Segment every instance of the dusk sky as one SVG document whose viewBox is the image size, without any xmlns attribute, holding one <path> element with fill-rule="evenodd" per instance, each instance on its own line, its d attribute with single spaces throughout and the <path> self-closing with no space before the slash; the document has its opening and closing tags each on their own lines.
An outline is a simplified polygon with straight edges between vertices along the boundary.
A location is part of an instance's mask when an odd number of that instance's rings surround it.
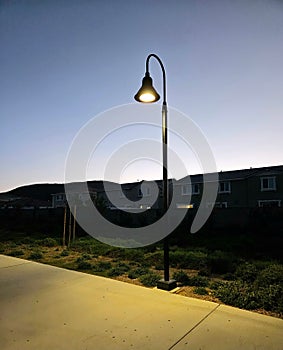
<svg viewBox="0 0 283 350">
<path fill-rule="evenodd" d="M 72 141 L 79 130 L 92 118 L 110 108 L 134 102 L 133 96 L 139 88 L 145 69 L 145 59 L 150 52 L 159 55 L 165 65 L 167 76 L 168 104 L 189 116 L 199 127 L 207 139 L 214 154 L 218 170 L 229 170 L 282 164 L 283 136 L 283 0 L 182 0 L 177 1 L 95 0 L 0 0 L 0 152 L 1 172 L 0 191 L 5 191 L 22 185 L 34 183 L 62 183 L 64 179 L 65 160 Z M 161 167 L 152 166 L 146 161 L 132 168 L 122 180 L 131 182 L 145 178 L 157 179 L 162 177 Z M 157 90 L 161 93 L 161 69 L 155 61 L 150 62 L 150 72 Z M 104 179 L 98 163 L 89 179 Z M 194 174 L 200 170 L 187 157 L 187 172 Z M 155 121 L 161 123 L 161 118 L 158 114 Z M 103 149 L 98 157 L 103 160 Z M 141 128 L 138 136 L 146 131 Z"/>
</svg>

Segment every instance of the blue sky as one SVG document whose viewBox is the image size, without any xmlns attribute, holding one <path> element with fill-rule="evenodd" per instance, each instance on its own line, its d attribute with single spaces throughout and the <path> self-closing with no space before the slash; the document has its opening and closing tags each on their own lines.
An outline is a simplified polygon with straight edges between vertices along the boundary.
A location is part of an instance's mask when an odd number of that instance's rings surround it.
<svg viewBox="0 0 283 350">
<path fill-rule="evenodd" d="M 133 102 L 133 96 L 140 86 L 147 55 L 153 52 L 160 56 L 166 68 L 168 88 L 168 104 L 178 109 L 192 118 L 206 136 L 214 153 L 218 170 L 226 170 L 282 164 L 283 94 L 282 64 L 283 60 L 283 2 L 279 0 L 233 0 L 141 1 L 49 0 L 45 1 L 29 0 L 0 0 L 0 152 L 1 172 L 0 191 L 5 191 L 24 184 L 48 182 L 63 182 L 65 161 L 70 144 L 81 127 L 97 114 L 116 106 Z M 161 167 L 138 164 L 135 173 L 133 165 L 124 181 L 133 181 L 148 177 L 161 178 Z M 152 61 L 150 69 L 157 90 L 161 91 L 161 73 L 158 64 Z M 98 168 L 90 177 L 97 180 L 104 176 Z M 192 174 L 198 172 L 197 167 L 191 166 L 188 155 L 188 168 Z M 103 159 L 103 150 L 99 157 Z"/>
</svg>

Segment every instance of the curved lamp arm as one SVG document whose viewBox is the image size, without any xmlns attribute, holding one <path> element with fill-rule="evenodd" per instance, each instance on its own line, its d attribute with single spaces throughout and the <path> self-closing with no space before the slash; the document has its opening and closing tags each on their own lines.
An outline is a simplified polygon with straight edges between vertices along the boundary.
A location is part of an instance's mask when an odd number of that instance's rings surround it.
<svg viewBox="0 0 283 350">
<path fill-rule="evenodd" d="M 167 103 L 166 98 L 166 78 L 165 69 L 163 64 L 160 58 L 155 54 L 149 54 L 146 60 L 146 73 L 149 74 L 149 61 L 151 57 L 154 57 L 159 63 L 161 67 L 163 76 L 163 104 L 165 104 Z"/>
</svg>

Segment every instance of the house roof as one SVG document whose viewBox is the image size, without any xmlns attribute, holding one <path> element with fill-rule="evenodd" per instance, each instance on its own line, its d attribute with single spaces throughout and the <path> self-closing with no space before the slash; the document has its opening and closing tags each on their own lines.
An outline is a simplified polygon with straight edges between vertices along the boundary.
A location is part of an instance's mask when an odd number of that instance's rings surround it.
<svg viewBox="0 0 283 350">
<path fill-rule="evenodd" d="M 273 166 L 257 168 L 242 169 L 240 170 L 222 171 L 218 172 L 219 181 L 227 181 L 240 180 L 245 179 L 252 176 L 270 176 L 275 175 L 281 173 L 283 173 L 283 165 L 278 165 L 280 166 Z M 193 175 L 189 175 L 177 181 L 177 184 L 183 184 L 188 182 L 195 183 L 202 183 L 203 181 L 203 174 L 197 174 Z M 218 173 L 208 173 L 205 175 L 209 175 L 216 174 Z"/>
</svg>

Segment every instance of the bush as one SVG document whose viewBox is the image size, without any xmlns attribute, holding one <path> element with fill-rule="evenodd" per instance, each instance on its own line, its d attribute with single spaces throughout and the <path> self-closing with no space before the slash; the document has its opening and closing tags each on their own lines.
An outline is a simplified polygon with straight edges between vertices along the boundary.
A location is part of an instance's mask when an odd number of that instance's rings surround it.
<svg viewBox="0 0 283 350">
<path fill-rule="evenodd" d="M 82 255 L 82 258 L 86 260 L 91 260 L 92 258 L 90 255 L 85 253 L 85 254 Z"/>
<path fill-rule="evenodd" d="M 251 283 L 255 281 L 258 272 L 256 267 L 254 264 L 248 263 L 246 261 L 246 263 L 239 265 L 236 270 L 235 275 L 240 279 L 245 282 Z"/>
<path fill-rule="evenodd" d="M 226 284 L 226 282 L 220 281 L 212 281 L 209 286 L 211 289 L 216 290 L 217 290 L 222 287 Z"/>
<path fill-rule="evenodd" d="M 209 282 L 209 281 L 206 277 L 202 276 L 195 276 L 191 277 L 189 281 L 189 285 L 194 286 L 200 287 L 204 287 L 208 286 Z"/>
<path fill-rule="evenodd" d="M 22 250 L 16 250 L 9 252 L 8 255 L 15 257 L 23 256 L 24 255 L 24 251 Z"/>
<path fill-rule="evenodd" d="M 83 270 L 88 270 L 92 269 L 92 265 L 88 262 L 84 260 L 83 260 L 79 262 L 77 266 L 78 269 Z"/>
<path fill-rule="evenodd" d="M 184 285 L 188 285 L 190 280 L 189 275 L 188 277 L 187 273 L 182 270 L 178 271 L 173 273 L 173 278 L 178 282 L 182 283 Z"/>
<path fill-rule="evenodd" d="M 120 258 L 131 261 L 138 262 L 144 262 L 145 258 L 144 253 L 142 250 L 134 249 L 130 248 L 132 249 L 124 249 L 120 254 Z"/>
<path fill-rule="evenodd" d="M 60 255 L 60 256 L 64 257 L 69 256 L 69 251 L 67 250 L 63 250 Z"/>
<path fill-rule="evenodd" d="M 198 273 L 199 277 L 200 276 L 208 277 L 210 274 L 207 268 L 201 268 Z"/>
<path fill-rule="evenodd" d="M 35 252 L 31 252 L 31 253 L 28 258 L 28 259 L 32 259 L 36 260 L 41 259 L 43 258 L 43 254 L 39 251 L 33 251 Z"/>
<path fill-rule="evenodd" d="M 93 270 L 96 272 L 103 272 L 112 268 L 112 266 L 111 262 L 110 262 L 101 261 L 93 265 Z"/>
<path fill-rule="evenodd" d="M 262 270 L 258 275 L 256 282 L 257 286 L 265 286 L 275 284 L 283 285 L 283 265 L 277 264 L 271 264 L 271 265 Z"/>
<path fill-rule="evenodd" d="M 160 276 L 159 275 L 152 272 L 150 273 L 149 273 L 140 277 L 139 279 L 142 284 L 147 287 L 152 287 L 156 286 L 157 282 L 160 280 Z"/>
<path fill-rule="evenodd" d="M 145 256 L 145 262 L 147 262 L 149 266 L 158 266 L 163 265 L 164 260 L 163 253 L 162 251 L 156 251 L 152 253 L 147 253 Z"/>
<path fill-rule="evenodd" d="M 40 241 L 40 244 L 43 246 L 50 247 L 54 247 L 58 245 L 58 242 L 56 241 L 57 240 L 49 237 L 47 237 L 45 238 Z"/>
<path fill-rule="evenodd" d="M 235 258 L 232 254 L 217 250 L 208 255 L 208 265 L 212 273 L 221 274 L 222 274 L 235 271 Z"/>
<path fill-rule="evenodd" d="M 122 275 L 128 271 L 130 270 L 130 266 L 124 263 L 118 263 L 115 267 L 111 268 L 108 272 L 108 276 L 111 277 Z"/>
<path fill-rule="evenodd" d="M 270 311 L 276 312 L 282 314 L 283 314 L 283 301 L 282 297 L 283 293 L 283 289 L 282 285 L 271 285 L 258 289 L 258 297 L 260 300 L 262 304 L 262 306 L 265 310 Z"/>
<path fill-rule="evenodd" d="M 149 269 L 148 268 L 140 267 L 135 268 L 137 269 L 133 269 L 128 272 L 128 277 L 131 279 L 135 279 L 141 277 L 141 276 L 149 273 Z"/>
<path fill-rule="evenodd" d="M 193 290 L 194 293 L 200 295 L 206 295 L 208 294 L 207 290 L 203 287 L 195 287 Z"/>
<path fill-rule="evenodd" d="M 207 254 L 201 251 L 178 251 L 178 250 L 170 253 L 170 258 L 171 266 L 174 267 L 181 268 L 194 269 L 198 269 L 205 268 L 207 263 Z"/>
<path fill-rule="evenodd" d="M 217 297 L 226 304 L 241 308 L 248 309 L 255 309 L 260 308 L 262 304 L 258 298 L 257 293 L 251 287 L 244 283 L 240 281 L 235 281 L 233 282 L 227 282 L 221 286 L 218 287 L 214 294 Z"/>
<path fill-rule="evenodd" d="M 34 243 L 34 239 L 28 236 L 23 238 L 20 240 L 21 245 L 22 244 L 30 244 Z"/>
</svg>

